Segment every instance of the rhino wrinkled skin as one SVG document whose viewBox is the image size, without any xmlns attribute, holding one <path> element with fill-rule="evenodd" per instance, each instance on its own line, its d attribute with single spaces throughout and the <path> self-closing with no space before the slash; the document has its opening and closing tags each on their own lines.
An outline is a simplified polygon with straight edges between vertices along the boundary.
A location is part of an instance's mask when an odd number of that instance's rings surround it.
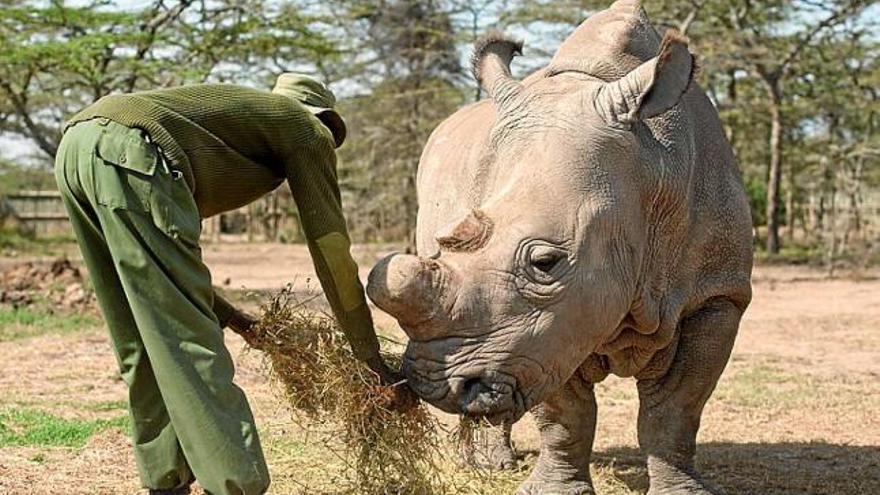
<svg viewBox="0 0 880 495">
<path fill-rule="evenodd" d="M 371 272 L 367 292 L 376 305 L 394 316 L 410 338 L 404 360 L 404 373 L 419 396 L 447 412 L 486 417 L 493 423 L 512 423 L 531 410 L 541 434 L 541 454 L 521 493 L 594 493 L 588 468 L 597 414 L 593 385 L 610 373 L 636 379 L 640 400 L 638 440 L 649 461 L 650 493 L 715 493 L 692 469 L 701 412 L 728 360 L 741 316 L 751 299 L 751 219 L 741 179 L 714 107 L 693 79 L 695 63 L 684 38 L 672 32 L 660 37 L 637 2 L 622 0 L 586 20 L 561 46 L 549 65 L 519 82 L 510 75 L 509 63 L 522 46 L 494 34 L 477 43 L 473 62 L 475 75 L 490 98 L 462 108 L 433 131 L 419 166 L 418 256 L 395 254 L 381 261 Z"/>
</svg>

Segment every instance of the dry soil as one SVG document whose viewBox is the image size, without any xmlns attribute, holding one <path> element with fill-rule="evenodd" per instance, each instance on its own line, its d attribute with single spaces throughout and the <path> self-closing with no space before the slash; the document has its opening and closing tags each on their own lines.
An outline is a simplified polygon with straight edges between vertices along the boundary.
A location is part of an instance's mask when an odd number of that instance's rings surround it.
<svg viewBox="0 0 880 495">
<path fill-rule="evenodd" d="M 703 416 L 697 463 L 708 479 L 729 494 L 880 494 L 880 420 L 880 280 L 875 272 L 848 279 L 826 280 L 822 273 L 805 268 L 761 266 L 754 271 L 754 300 L 744 319 L 733 356 Z M 126 390 L 115 371 L 116 364 L 100 321 L 72 329 L 56 321 L 53 325 L 7 316 L 0 334 L 0 494 L 138 494 L 135 468 L 122 427 Z M 272 494 L 307 493 L 326 486 L 327 471 L 321 452 L 293 422 L 267 380 L 258 354 L 244 351 L 239 337 L 226 337 L 237 363 L 237 381 L 248 394 L 257 417 L 274 480 Z M 593 469 L 599 493 L 629 494 L 644 493 L 648 485 L 642 457 L 638 451 L 635 426 L 637 401 L 632 381 L 610 378 L 598 386 L 599 414 Z M 206 246 L 204 252 L 217 284 L 230 290 L 274 290 L 289 282 L 303 289 L 316 286 L 308 255 L 304 247 L 264 244 Z M 530 418 L 515 426 L 514 440 L 526 466 L 533 461 L 538 441 Z M 356 248 L 364 277 L 372 263 L 391 248 L 369 246 Z M 52 435 L 64 435 L 64 425 L 87 425 L 84 441 L 57 441 Z M 54 422 L 45 435 L 27 433 L 23 417 L 37 414 L 37 422 Z M 392 319 L 376 312 L 377 323 L 392 335 L 400 336 Z M 244 300 L 253 306 L 259 295 Z M 22 260 L 4 260 L 0 267 Z M 17 325 L 25 331 L 8 331 Z"/>
</svg>

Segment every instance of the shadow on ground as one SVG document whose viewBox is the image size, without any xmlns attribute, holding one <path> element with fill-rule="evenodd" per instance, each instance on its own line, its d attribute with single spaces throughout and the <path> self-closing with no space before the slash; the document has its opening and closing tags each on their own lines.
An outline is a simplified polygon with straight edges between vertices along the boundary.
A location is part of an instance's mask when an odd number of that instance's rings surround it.
<svg viewBox="0 0 880 495">
<path fill-rule="evenodd" d="M 880 494 L 880 446 L 851 446 L 822 443 L 706 443 L 698 445 L 697 467 L 706 479 L 727 495 L 845 495 Z M 631 489 L 643 492 L 649 487 L 644 457 L 636 448 L 621 448 L 593 453 L 594 465 L 610 470 Z"/>
</svg>

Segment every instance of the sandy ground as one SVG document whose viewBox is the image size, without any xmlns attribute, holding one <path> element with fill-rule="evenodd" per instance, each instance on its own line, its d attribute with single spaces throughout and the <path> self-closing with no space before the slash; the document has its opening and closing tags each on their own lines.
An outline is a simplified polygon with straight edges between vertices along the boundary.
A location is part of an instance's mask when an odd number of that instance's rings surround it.
<svg viewBox="0 0 880 495">
<path fill-rule="evenodd" d="M 730 494 L 880 494 L 880 386 L 880 279 L 872 272 L 858 280 L 825 280 L 821 273 L 798 267 L 759 267 L 755 269 L 754 300 L 743 321 L 730 364 L 705 410 L 699 440 L 697 464 L 709 480 Z M 54 333 L 0 342 L 0 413 L 16 408 L 44 410 L 61 418 L 89 419 L 124 416 L 125 387 L 116 375 L 114 359 L 103 330 L 99 326 L 77 332 Z M 138 483 L 126 436 L 113 427 L 94 434 L 83 447 L 0 446 L 0 494 L 138 494 Z M 274 478 L 272 494 L 309 493 L 309 480 L 322 473 L 299 443 L 295 426 L 265 377 L 258 354 L 244 351 L 239 338 L 230 335 L 227 340 L 237 363 L 237 381 L 248 394 L 262 431 L 266 453 Z M 637 444 L 635 425 L 637 401 L 632 380 L 610 378 L 597 387 L 600 408 L 593 467 L 599 493 L 636 494 L 647 490 L 647 478 Z M 203 253 L 218 285 L 231 289 L 271 290 L 293 281 L 298 287 L 315 286 L 307 251 L 300 246 L 226 244 L 206 247 Z M 539 444 L 530 418 L 516 425 L 514 441 L 528 464 Z M 393 248 L 369 246 L 356 248 L 364 277 L 374 261 Z M 395 332 L 393 319 L 376 312 L 378 325 Z"/>
</svg>

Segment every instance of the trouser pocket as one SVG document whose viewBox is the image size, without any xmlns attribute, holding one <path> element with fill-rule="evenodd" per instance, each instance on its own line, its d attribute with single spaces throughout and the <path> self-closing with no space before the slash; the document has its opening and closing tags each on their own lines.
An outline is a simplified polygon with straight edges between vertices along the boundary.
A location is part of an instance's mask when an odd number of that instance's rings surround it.
<svg viewBox="0 0 880 495">
<path fill-rule="evenodd" d="M 106 119 L 100 119 L 101 134 L 95 146 L 97 160 L 95 178 L 95 193 L 97 203 L 108 207 L 132 210 L 149 215 L 156 226 L 166 234 L 193 249 L 197 249 L 201 228 L 200 216 L 194 198 L 181 173 L 168 165 L 158 147 L 148 141 L 144 132 L 138 129 L 130 128 Z"/>
<path fill-rule="evenodd" d="M 154 182 L 154 187 L 152 192 L 151 207 L 155 224 L 168 235 L 193 249 L 198 249 L 199 240 L 201 231 L 201 220 L 194 197 L 180 171 L 164 166 L 157 173 L 157 178 Z M 164 158 L 160 157 L 160 163 L 164 163 Z"/>
<path fill-rule="evenodd" d="M 95 164 L 94 177 L 95 182 L 94 186 L 96 202 L 103 206 L 133 210 L 146 213 L 150 211 L 152 184 L 158 162 L 158 152 L 155 146 L 145 141 L 142 132 L 136 129 L 129 128 L 105 119 L 99 119 L 100 135 L 96 142 L 94 151 L 97 159 Z"/>
</svg>

